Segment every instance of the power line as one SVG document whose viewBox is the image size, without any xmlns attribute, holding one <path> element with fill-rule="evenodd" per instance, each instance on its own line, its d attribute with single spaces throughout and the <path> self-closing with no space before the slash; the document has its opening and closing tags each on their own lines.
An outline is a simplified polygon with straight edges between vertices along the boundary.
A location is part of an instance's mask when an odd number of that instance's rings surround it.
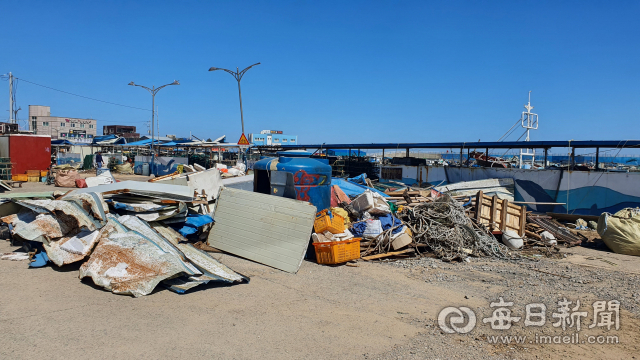
<svg viewBox="0 0 640 360">
<path fill-rule="evenodd" d="M 148 109 L 140 108 L 111 102 L 97 99 L 72 93 L 47 86 L 39 84 L 26 80 L 22 78 L 17 78 L 16 76 L 16 78 L 28 83 L 45 88 L 52 90 L 79 97 L 95 101 L 113 105 L 124 107 L 141 110 L 147 111 L 151 111 Z"/>
</svg>

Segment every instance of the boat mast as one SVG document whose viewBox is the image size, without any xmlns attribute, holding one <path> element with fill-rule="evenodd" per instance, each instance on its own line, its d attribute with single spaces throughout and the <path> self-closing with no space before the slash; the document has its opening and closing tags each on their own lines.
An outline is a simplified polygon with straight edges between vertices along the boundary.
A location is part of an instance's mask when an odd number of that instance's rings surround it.
<svg viewBox="0 0 640 360">
<path fill-rule="evenodd" d="M 530 141 L 530 130 L 536 130 L 538 127 L 538 115 L 534 113 L 531 113 L 531 111 L 534 107 L 530 104 L 531 91 L 529 91 L 529 97 L 528 104 L 524 105 L 526 111 L 522 112 L 521 121 L 521 126 L 526 129 L 526 142 Z M 520 149 L 519 168 L 523 168 L 523 156 L 531 156 L 531 167 L 533 168 L 535 161 L 535 149 Z"/>
</svg>

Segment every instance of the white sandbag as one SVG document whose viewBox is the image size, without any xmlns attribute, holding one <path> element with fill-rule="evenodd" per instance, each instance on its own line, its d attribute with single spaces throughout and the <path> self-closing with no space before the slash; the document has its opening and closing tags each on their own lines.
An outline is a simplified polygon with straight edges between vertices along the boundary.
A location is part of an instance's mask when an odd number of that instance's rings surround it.
<svg viewBox="0 0 640 360">
<path fill-rule="evenodd" d="M 554 235 L 547 231 L 543 231 L 540 235 L 541 239 L 545 244 L 550 245 L 557 245 L 557 241 Z"/>
<path fill-rule="evenodd" d="M 524 244 L 524 240 L 514 231 L 509 229 L 502 231 L 502 240 L 504 244 L 508 247 L 513 250 L 516 250 L 522 248 Z"/>
</svg>

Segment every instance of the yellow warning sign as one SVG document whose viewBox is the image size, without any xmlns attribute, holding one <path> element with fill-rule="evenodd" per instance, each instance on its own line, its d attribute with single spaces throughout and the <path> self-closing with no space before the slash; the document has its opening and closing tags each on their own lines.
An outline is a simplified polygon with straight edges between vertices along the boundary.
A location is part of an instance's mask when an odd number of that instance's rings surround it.
<svg viewBox="0 0 640 360">
<path fill-rule="evenodd" d="M 237 143 L 239 145 L 249 146 L 250 144 L 246 137 L 244 133 L 243 133 Z"/>
</svg>

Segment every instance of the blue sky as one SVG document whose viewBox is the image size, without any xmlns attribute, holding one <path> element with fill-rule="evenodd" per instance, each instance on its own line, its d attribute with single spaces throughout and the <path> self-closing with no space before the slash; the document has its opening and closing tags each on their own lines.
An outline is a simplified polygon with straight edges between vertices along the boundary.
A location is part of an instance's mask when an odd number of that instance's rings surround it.
<svg viewBox="0 0 640 360">
<path fill-rule="evenodd" d="M 162 89 L 157 96 L 160 133 L 214 138 L 225 134 L 232 143 L 241 135 L 237 83 L 228 73 L 207 71 L 209 67 L 242 68 L 257 62 L 263 63 L 248 72 L 242 82 L 246 133 L 272 129 L 299 136 L 299 143 L 481 141 L 496 141 L 520 117 L 529 89 L 541 126 L 531 137 L 535 140 L 601 140 L 639 138 L 637 115 L 640 96 L 640 1 L 572 1 L 239 1 L 3 1 L 0 28 L 4 40 L 0 52 L 0 73 L 12 72 L 19 78 L 93 98 L 149 109 L 152 98 L 143 89 L 126 86 L 130 81 L 149 86 L 169 83 L 176 79 L 182 84 Z M 19 82 L 16 102 L 25 110 L 30 105 L 49 105 L 54 116 L 97 118 L 98 125 L 131 124 L 144 128 L 151 112 L 99 103 Z M 8 83 L 0 83 L 0 116 L 8 119 Z M 516 131 L 510 140 L 516 140 L 523 131 Z M 22 110 L 18 116 L 25 120 L 28 111 Z"/>
</svg>

